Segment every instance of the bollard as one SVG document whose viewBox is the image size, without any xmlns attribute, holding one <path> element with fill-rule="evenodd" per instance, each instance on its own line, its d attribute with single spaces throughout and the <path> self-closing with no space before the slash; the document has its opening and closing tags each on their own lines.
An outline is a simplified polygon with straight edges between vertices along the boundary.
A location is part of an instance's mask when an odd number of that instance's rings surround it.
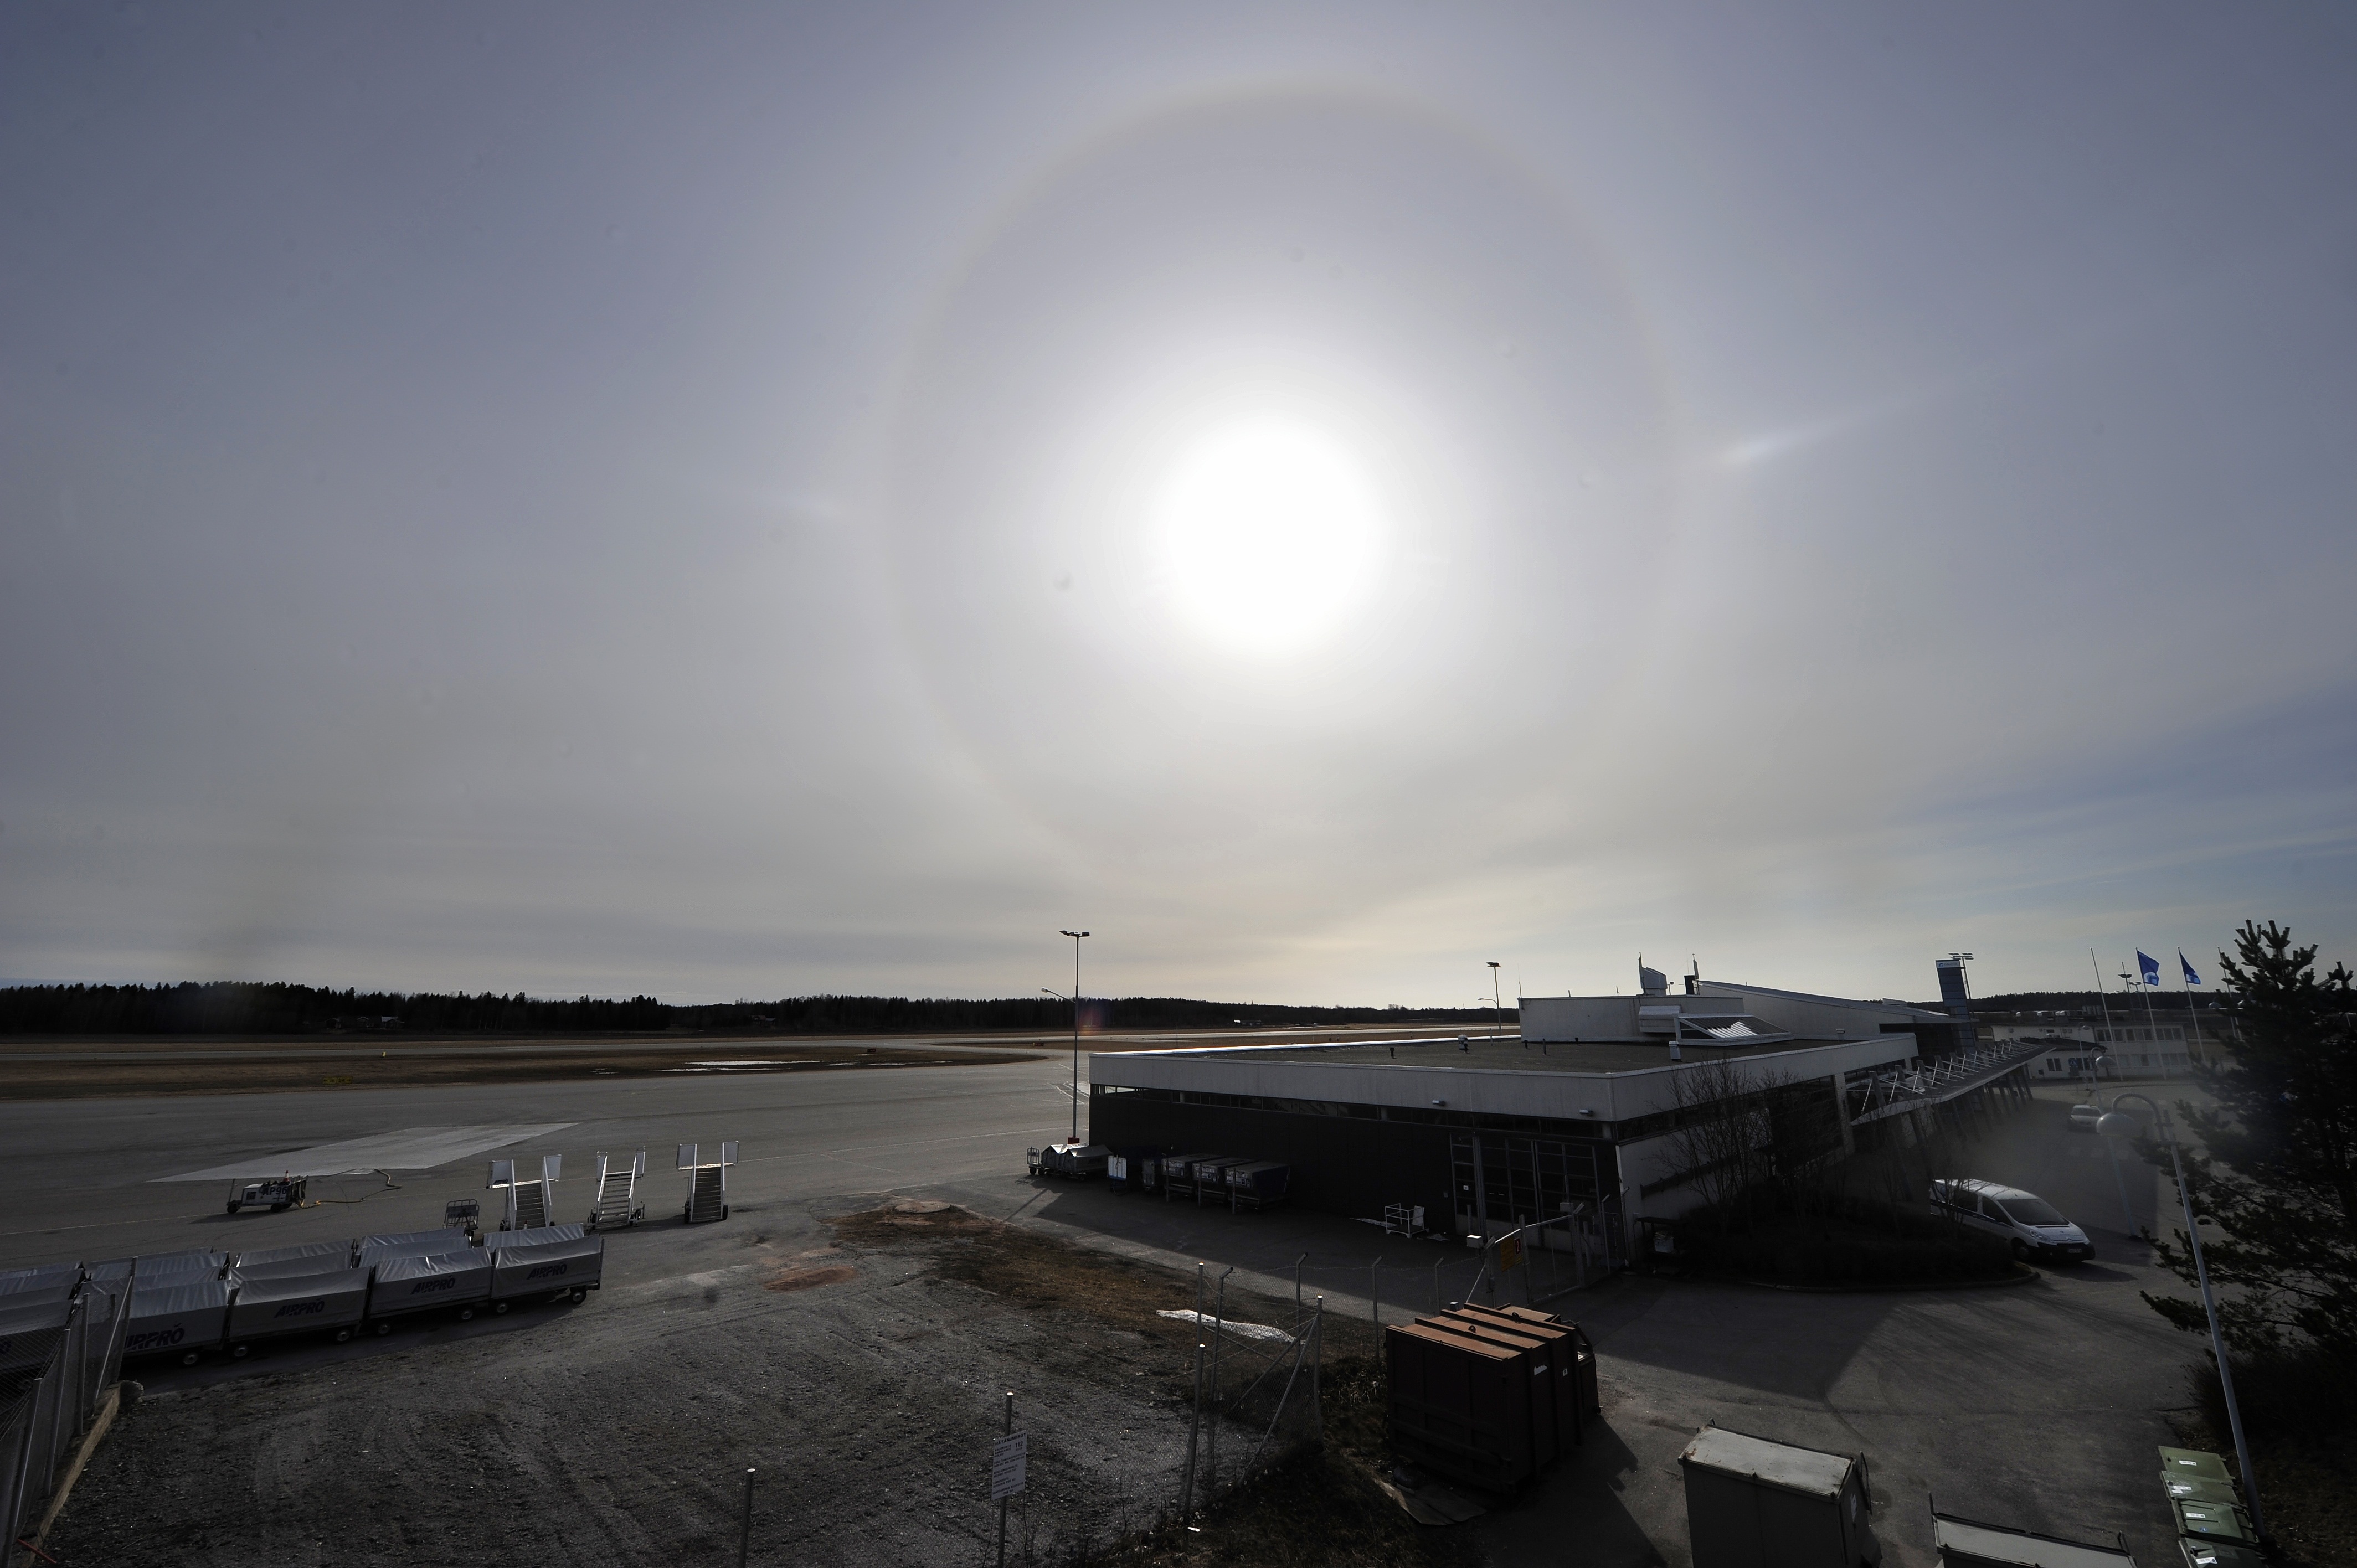
<svg viewBox="0 0 2357 1568">
<path fill-rule="evenodd" d="M 1005 1568 L 1006 1524 L 1008 1499 L 1003 1497 L 999 1501 L 999 1509 L 997 1541 L 997 1568 Z M 1005 1434 L 1011 1435 L 1014 1395 L 1011 1391 L 1005 1395 Z"/>
</svg>

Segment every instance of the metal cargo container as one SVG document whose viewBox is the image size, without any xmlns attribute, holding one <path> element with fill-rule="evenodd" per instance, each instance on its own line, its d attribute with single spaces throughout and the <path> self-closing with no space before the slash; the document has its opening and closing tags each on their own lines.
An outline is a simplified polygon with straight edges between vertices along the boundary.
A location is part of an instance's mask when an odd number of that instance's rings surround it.
<svg viewBox="0 0 2357 1568">
<path fill-rule="evenodd" d="M 1681 1455 L 1695 1568 L 1851 1568 L 1880 1562 L 1882 1549 L 1867 1524 L 1870 1503 L 1862 1460 L 1745 1434 L 1713 1425 L 1702 1430 Z"/>
<path fill-rule="evenodd" d="M 462 1319 L 471 1317 L 478 1305 L 490 1296 L 494 1252 L 484 1249 L 464 1247 L 441 1254 L 406 1255 L 383 1260 L 372 1266 L 367 1309 L 368 1318 L 381 1320 L 417 1312 L 455 1307 Z M 379 1332 L 388 1331 L 390 1323 L 379 1322 Z"/>
<path fill-rule="evenodd" d="M 2197 1477 L 2176 1477 L 2164 1472 L 2160 1477 L 2166 1496 L 2174 1500 L 2181 1499 L 2231 1505 L 2242 1503 L 2242 1496 L 2233 1482 Z"/>
<path fill-rule="evenodd" d="M 1540 1340 L 1548 1347 L 1554 1380 L 1553 1408 L 1555 1423 L 1556 1449 L 1559 1453 L 1585 1440 L 1585 1423 L 1593 1412 L 1594 1377 L 1593 1352 L 1583 1333 L 1575 1326 L 1548 1319 L 1546 1315 L 1527 1311 L 1516 1315 L 1468 1303 L 1451 1311 L 1449 1316 L 1492 1324 L 1503 1329 Z"/>
<path fill-rule="evenodd" d="M 138 1283 L 132 1294 L 124 1347 L 125 1356 L 177 1353 L 186 1364 L 192 1364 L 200 1351 L 218 1348 L 225 1342 L 231 1286 L 224 1280 L 182 1276 L 155 1284 Z"/>
<path fill-rule="evenodd" d="M 447 1227 L 436 1230 L 369 1236 L 360 1239 L 353 1259 L 359 1266 L 367 1267 L 388 1257 L 434 1255 L 454 1251 L 468 1244 L 464 1232 Z"/>
<path fill-rule="evenodd" d="M 304 1243 L 239 1253 L 231 1268 L 242 1279 L 298 1275 L 328 1272 L 351 1264 L 354 1243 L 350 1239 Z"/>
<path fill-rule="evenodd" d="M 1587 1416 L 1600 1417 L 1600 1395 L 1598 1380 L 1598 1364 L 1593 1342 L 1577 1324 L 1535 1308 L 1508 1305 L 1479 1308 L 1507 1318 L 1563 1330 L 1572 1336 L 1577 1346 L 1577 1383 L 1580 1396 L 1573 1407 Z"/>
<path fill-rule="evenodd" d="M 1104 1175 L 1112 1151 L 1106 1145 L 1063 1143 L 1050 1145 L 1043 1151 L 1039 1168 L 1042 1173 L 1075 1179 Z"/>
<path fill-rule="evenodd" d="M 600 1283 L 605 1238 L 597 1234 L 529 1245 L 502 1247 L 493 1256 L 490 1293 L 495 1311 L 505 1311 L 514 1299 L 570 1294 L 576 1301 Z"/>
<path fill-rule="evenodd" d="M 1429 1317 L 1419 1317 L 1416 1322 L 1451 1333 L 1463 1333 L 1487 1343 L 1502 1344 L 1520 1354 L 1529 1390 L 1532 1427 L 1532 1461 L 1534 1471 L 1551 1464 L 1569 1437 L 1557 1435 L 1569 1431 L 1572 1420 L 1567 1413 L 1559 1419 L 1555 1399 L 1558 1386 L 1553 1343 L 1497 1323 L 1450 1312 Z"/>
<path fill-rule="evenodd" d="M 1977 1523 L 1932 1510 L 1935 1550 L 1943 1568 L 2135 1568 L 2124 1538 L 2115 1535 L 2115 1546 L 2084 1544 L 2008 1527 Z"/>
<path fill-rule="evenodd" d="M 1152 1191 L 1157 1187 L 1158 1149 L 1133 1146 L 1117 1151 L 1108 1158 L 1106 1173 L 1108 1181 L 1121 1190 L 1135 1191 Z"/>
<path fill-rule="evenodd" d="M 369 1270 L 352 1265 L 300 1276 L 275 1276 L 239 1281 L 230 1313 L 229 1334 L 234 1354 L 242 1354 L 247 1341 L 289 1334 L 329 1330 L 339 1342 L 349 1339 L 365 1311 Z"/>
<path fill-rule="evenodd" d="M 1215 1155 L 1198 1159 L 1190 1163 L 1188 1173 L 1189 1188 L 1198 1206 L 1201 1206 L 1208 1194 L 1224 1198 L 1224 1173 L 1228 1167 L 1251 1163 L 1243 1156 Z"/>
<path fill-rule="evenodd" d="M 1390 1424 L 1396 1450 L 1435 1472 L 1491 1490 L 1511 1491 L 1532 1476 L 1530 1382 L 1522 1354 L 1504 1345 L 1419 1324 L 1386 1327 L 1384 1336 L 1390 1380 Z"/>
</svg>

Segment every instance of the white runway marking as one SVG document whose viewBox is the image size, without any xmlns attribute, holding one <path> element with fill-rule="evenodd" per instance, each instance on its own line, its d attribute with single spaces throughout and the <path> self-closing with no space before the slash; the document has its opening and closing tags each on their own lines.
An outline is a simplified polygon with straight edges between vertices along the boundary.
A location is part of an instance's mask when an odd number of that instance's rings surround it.
<svg viewBox="0 0 2357 1568">
<path fill-rule="evenodd" d="M 310 1176 L 397 1169 L 425 1170 L 509 1144 L 545 1136 L 576 1124 L 570 1122 L 415 1128 L 242 1160 L 238 1163 L 152 1180 L 162 1182 L 229 1181 L 286 1174 Z"/>
</svg>

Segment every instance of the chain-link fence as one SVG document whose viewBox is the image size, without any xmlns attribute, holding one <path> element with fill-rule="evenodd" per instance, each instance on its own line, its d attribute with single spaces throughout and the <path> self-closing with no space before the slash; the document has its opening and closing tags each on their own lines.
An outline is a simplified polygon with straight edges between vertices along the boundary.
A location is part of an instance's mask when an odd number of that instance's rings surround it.
<svg viewBox="0 0 2357 1568">
<path fill-rule="evenodd" d="M 105 1391 L 118 1380 L 128 1321 L 129 1278 L 100 1284 L 86 1283 L 56 1307 L 30 1306 L 5 1313 L 6 1296 L 0 1296 L 0 1316 L 15 1321 L 14 1331 L 0 1330 L 0 1520 L 7 1544 L 0 1562 L 33 1561 L 27 1537 L 59 1481 L 70 1454 L 87 1431 Z"/>
</svg>

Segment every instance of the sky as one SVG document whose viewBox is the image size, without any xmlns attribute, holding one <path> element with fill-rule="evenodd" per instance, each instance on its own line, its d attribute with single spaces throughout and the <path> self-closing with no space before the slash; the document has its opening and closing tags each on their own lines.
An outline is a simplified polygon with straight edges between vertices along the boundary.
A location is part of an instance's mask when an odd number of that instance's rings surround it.
<svg viewBox="0 0 2357 1568">
<path fill-rule="evenodd" d="M 823 993 L 1017 996 L 1070 985 L 1074 929 L 1090 993 L 1448 1006 L 1505 994 L 1631 988 L 1637 964 L 1845 995 L 1934 995 L 1933 958 L 1970 950 L 1978 993 L 2072 987 L 2182 947 L 2205 978 L 2244 918 L 2357 955 L 2357 21 L 2333 6 L 1721 5 L 11 5 L 0 28 L 0 976 L 48 982 L 219 979 L 706 1000 Z"/>
</svg>

